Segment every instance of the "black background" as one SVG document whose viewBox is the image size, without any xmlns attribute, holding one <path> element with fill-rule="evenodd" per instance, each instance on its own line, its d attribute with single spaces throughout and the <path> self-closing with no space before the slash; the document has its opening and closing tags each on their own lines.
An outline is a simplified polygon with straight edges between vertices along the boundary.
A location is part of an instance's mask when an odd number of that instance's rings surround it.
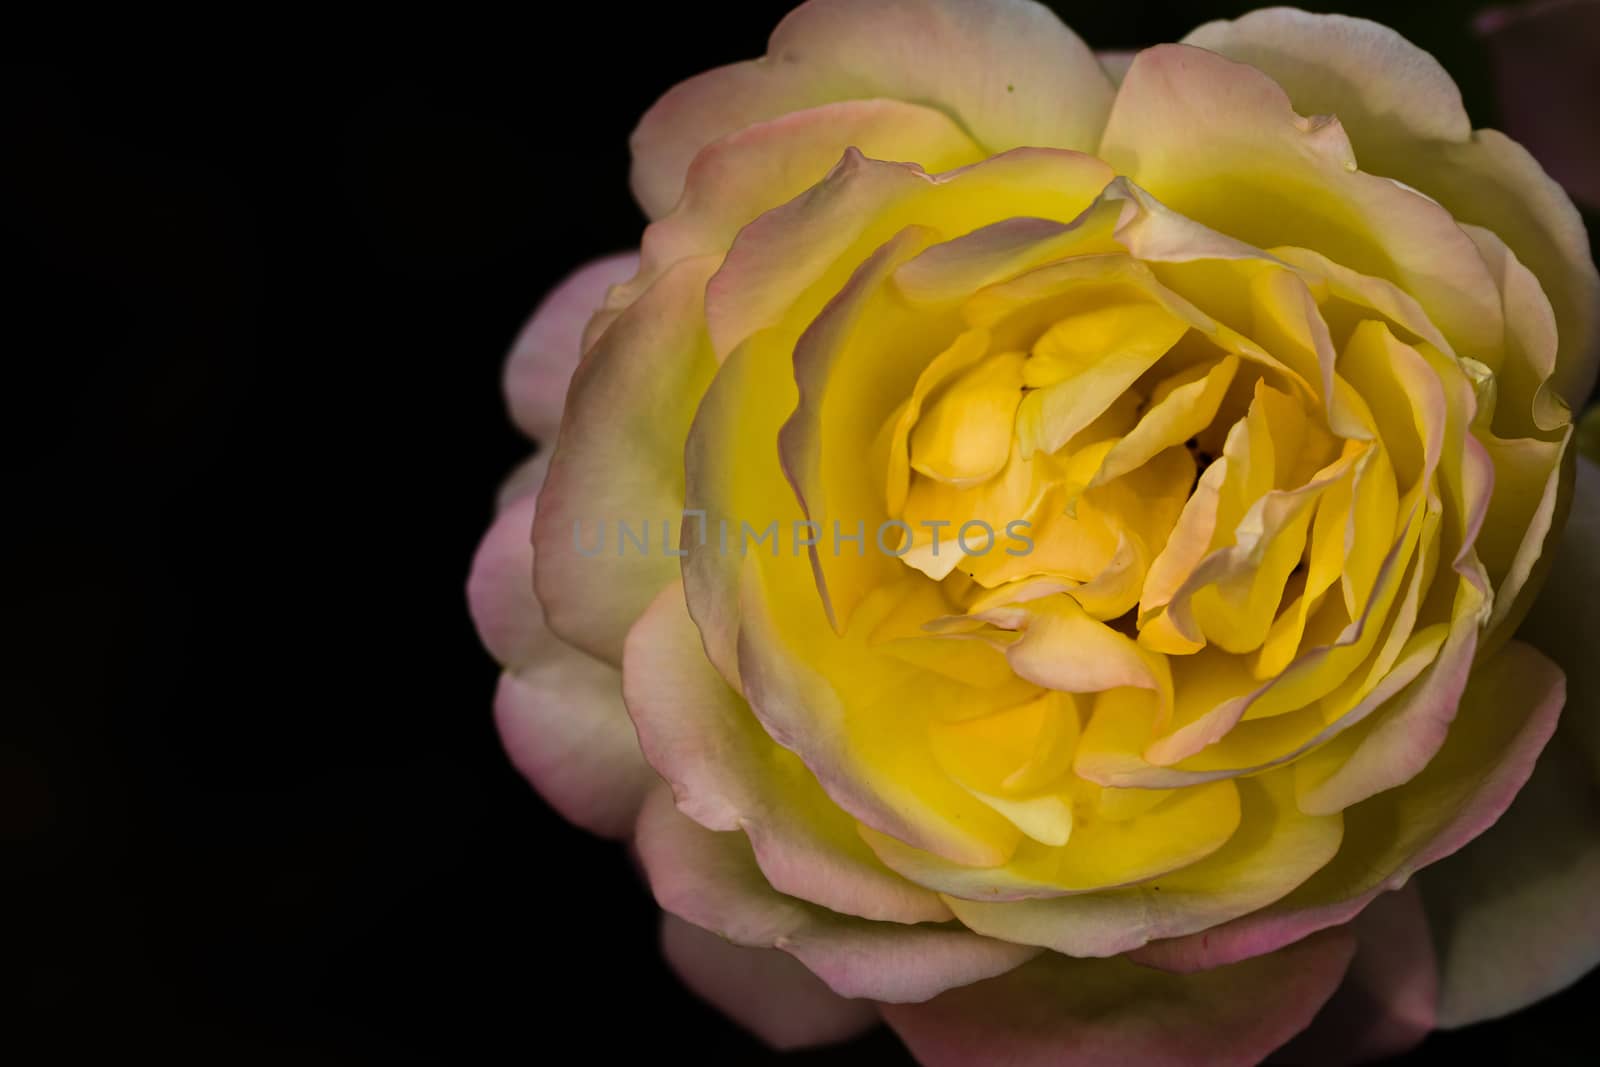
<svg viewBox="0 0 1600 1067">
<path fill-rule="evenodd" d="M 496 670 L 469 626 L 462 585 L 498 481 L 527 451 L 506 418 L 498 384 L 503 353 L 540 293 L 577 263 L 636 243 L 642 220 L 626 189 L 626 133 L 660 91 L 705 67 L 758 54 L 786 3 L 549 7 L 526 23 L 382 23 L 331 42 L 315 24 L 217 38 L 200 52 L 130 46 L 120 59 L 9 67 L 0 91 L 0 239 L 16 270 L 7 289 L 3 404 L 7 613 L 17 622 L 0 675 L 0 884 L 7 890 L 0 965 L 19 985 L 0 1007 L 0 1044 L 30 1049 L 21 1062 L 65 1061 L 91 1049 L 221 1063 L 563 1062 L 584 1055 L 757 1063 L 777 1060 L 680 989 L 656 955 L 656 911 L 622 849 L 564 825 L 509 768 L 488 714 Z M 1435 1037 L 1403 1062 L 1513 1053 L 1536 1062 L 1589 1062 L 1584 1017 L 1600 986 L 1595 978 L 1510 1019 Z M 1485 60 L 1467 25 L 1476 5 L 1341 3 L 1339 10 L 1387 19 L 1447 63 L 1480 126 L 1495 119 Z M 1055 5 L 1094 47 L 1123 48 L 1178 38 L 1196 23 L 1253 5 L 1122 3 Z M 909 1063 L 894 1037 L 882 1032 L 848 1048 L 794 1055 L 792 1063 Z"/>
</svg>

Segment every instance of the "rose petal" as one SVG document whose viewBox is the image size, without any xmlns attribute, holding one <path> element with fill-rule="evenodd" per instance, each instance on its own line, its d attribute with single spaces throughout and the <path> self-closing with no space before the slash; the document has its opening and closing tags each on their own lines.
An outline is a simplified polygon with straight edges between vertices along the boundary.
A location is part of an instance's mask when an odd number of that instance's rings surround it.
<svg viewBox="0 0 1600 1067">
<path fill-rule="evenodd" d="M 678 545 L 684 498 L 683 451 L 691 420 L 716 368 L 706 340 L 702 297 L 717 258 L 709 256 L 680 261 L 619 318 L 586 355 L 573 380 L 567 411 L 540 500 L 534 531 L 536 585 L 551 628 L 574 645 L 612 663 L 619 663 L 626 632 L 653 597 L 679 574 Z"/>
<path fill-rule="evenodd" d="M 1205 929 L 1269 905 L 1308 879 L 1335 855 L 1343 835 L 1340 816 L 1306 816 L 1295 808 L 1290 774 L 1280 772 L 1238 781 L 1243 809 L 1239 829 L 1220 850 L 1205 859 L 1140 886 L 1050 899 L 988 903 L 949 898 L 949 905 L 961 921 L 979 933 L 1021 943 L 1034 944 L 1077 957 L 1116 955 L 1159 938 L 1175 937 Z"/>
<path fill-rule="evenodd" d="M 536 507 L 536 491 L 520 495 L 499 514 L 483 538 L 473 560 L 467 586 L 469 609 L 481 640 L 501 666 L 516 668 L 534 659 L 545 645 L 554 640 L 544 622 L 543 613 L 534 594 L 532 528 Z"/>
<path fill-rule="evenodd" d="M 1283 89 L 1259 70 L 1189 45 L 1163 45 L 1140 52 L 1121 85 L 1101 143 L 1101 157 L 1173 210 L 1261 248 L 1292 245 L 1314 248 L 1350 268 L 1393 280 L 1420 300 L 1460 352 L 1471 354 L 1474 342 L 1503 336 L 1499 293 L 1475 247 L 1447 211 L 1426 197 L 1385 178 L 1359 171 L 1350 142 L 1335 117 L 1302 118 Z"/>
<path fill-rule="evenodd" d="M 647 759 L 672 786 L 680 810 L 711 830 L 743 829 L 750 838 L 758 865 L 774 889 L 839 912 L 880 921 L 908 923 L 949 920 L 952 915 L 934 894 L 913 885 L 884 868 L 856 833 L 854 821 L 832 804 L 800 760 L 768 738 L 743 701 L 706 661 L 700 638 L 687 612 L 680 583 L 673 583 L 658 596 L 630 633 L 624 656 L 624 694 Z"/>
<path fill-rule="evenodd" d="M 1544 284 L 1560 326 L 1560 353 L 1552 386 L 1574 409 L 1588 401 L 1600 356 L 1600 285 L 1583 222 L 1567 195 L 1523 147 L 1495 130 L 1466 131 L 1438 65 L 1390 29 L 1363 21 L 1273 8 L 1229 23 L 1212 23 L 1198 29 L 1187 41 L 1251 64 L 1285 87 L 1300 114 L 1335 112 L 1347 130 L 1364 170 L 1402 181 L 1439 201 L 1458 221 L 1479 225 L 1496 233 Z"/>
<path fill-rule="evenodd" d="M 644 795 L 659 780 L 644 761 L 621 699 L 621 675 L 614 669 L 565 644 L 548 629 L 533 589 L 533 548 L 530 535 L 538 498 L 529 490 L 516 496 L 497 517 L 476 553 L 467 587 L 469 607 L 481 639 L 507 671 L 500 679 L 494 702 L 495 719 L 504 745 L 514 765 L 552 806 L 571 822 L 605 837 L 624 837 L 631 828 Z"/>
<path fill-rule="evenodd" d="M 1440 1022 L 1456 1027 L 1508 1013 L 1563 989 L 1600 961 L 1600 808 L 1600 679 L 1596 678 L 1592 640 L 1600 625 L 1596 601 L 1595 545 L 1600 544 L 1600 467 L 1580 458 L 1577 494 L 1554 569 L 1520 636 L 1548 651 L 1567 672 L 1569 699 L 1558 730 L 1531 779 L 1499 823 L 1467 847 L 1419 876 L 1441 961 Z"/>
<path fill-rule="evenodd" d="M 660 780 L 644 761 L 620 697 L 620 674 L 613 668 L 553 639 L 542 659 L 515 673 L 502 674 L 493 705 L 496 724 L 510 760 L 546 801 L 572 823 L 601 836 L 616 839 L 626 838 L 647 792 Z"/>
<path fill-rule="evenodd" d="M 1265 71 L 1285 89 L 1299 114 L 1337 114 L 1362 158 L 1366 158 L 1369 141 L 1374 152 L 1411 139 L 1465 141 L 1472 131 L 1457 85 L 1434 57 L 1385 25 L 1364 19 L 1278 7 L 1248 13 L 1238 19 L 1208 22 L 1191 32 L 1182 43 L 1198 46 Z"/>
<path fill-rule="evenodd" d="M 932 175 L 915 165 L 872 160 L 852 148 L 824 180 L 807 193 L 769 212 L 742 230 L 708 289 L 706 312 L 715 349 L 722 356 L 760 329 L 782 322 L 797 338 L 869 255 L 909 226 L 923 225 L 950 239 L 1009 218 L 1027 216 L 1071 222 L 1091 205 L 1113 176 L 1104 162 L 1081 152 L 1031 147 L 1017 149 L 944 174 Z"/>
<path fill-rule="evenodd" d="M 1292 894 L 1266 909 L 1199 934 L 1152 943 L 1131 954 L 1142 963 L 1179 971 L 1203 970 L 1272 951 L 1322 929 L 1348 921 L 1383 891 L 1402 887 L 1413 873 L 1453 853 L 1494 824 L 1527 781 L 1537 757 L 1552 733 L 1565 696 L 1561 670 L 1530 646 L 1514 641 L 1476 669 L 1442 749 L 1412 781 L 1345 810 L 1345 842 L 1336 858 Z"/>
<path fill-rule="evenodd" d="M 582 353 L 585 326 L 604 301 L 608 288 L 633 276 L 639 265 L 638 252 L 628 252 L 597 259 L 566 276 L 540 303 L 515 340 L 504 370 L 503 385 L 514 423 L 528 436 L 545 443 L 553 442 L 561 421 L 569 384 Z"/>
<path fill-rule="evenodd" d="M 925 1004 L 885 1006 L 884 1017 L 925 1067 L 966 1067 L 971 1064 L 1005 1064 L 1009 1067 L 1066 1067 L 1126 1063 L 1145 1067 L 1256 1064 L 1306 1026 L 1334 991 L 1351 960 L 1355 943 L 1345 931 L 1331 931 L 1271 955 L 1199 975 L 1176 976 L 1142 968 L 1123 960 L 1080 960 L 1049 953 L 1005 976 L 952 991 Z"/>
<path fill-rule="evenodd" d="M 674 87 L 646 113 L 632 137 L 634 194 L 650 216 L 661 217 L 677 202 L 689 165 L 701 148 L 719 137 L 766 119 L 833 101 L 870 98 L 916 101 L 948 113 L 991 154 L 1026 145 L 1092 150 L 1111 99 L 1112 85 L 1088 48 L 1047 9 L 1028 0 L 811 0 L 790 13 L 773 32 L 765 58 L 711 70 Z"/>
<path fill-rule="evenodd" d="M 614 289 L 586 332 L 593 337 L 652 284 L 670 265 L 690 256 L 725 253 L 740 230 L 759 215 L 798 196 L 825 177 L 851 147 L 871 159 L 914 161 L 933 174 L 979 161 L 986 154 L 942 111 L 898 100 L 872 99 L 843 101 L 792 112 L 733 132 L 703 148 L 688 169 L 683 193 L 671 213 L 648 226 L 641 242 L 639 274 Z"/>
<path fill-rule="evenodd" d="M 873 1002 L 841 998 L 794 958 L 775 949 L 756 949 L 739 946 L 669 914 L 663 916 L 661 939 L 665 959 L 688 988 L 775 1049 L 788 1050 L 834 1044 L 859 1036 L 877 1024 L 880 1016 Z"/>
<path fill-rule="evenodd" d="M 1038 950 L 987 939 L 952 925 L 879 923 L 841 915 L 778 893 L 765 881 L 743 834 L 708 831 L 677 811 L 669 789 L 652 792 L 640 814 L 635 843 L 657 901 L 667 911 L 743 946 L 782 949 L 802 962 L 837 994 L 895 1003 L 925 1000 L 948 989 L 1005 973 L 1035 955 Z"/>
</svg>

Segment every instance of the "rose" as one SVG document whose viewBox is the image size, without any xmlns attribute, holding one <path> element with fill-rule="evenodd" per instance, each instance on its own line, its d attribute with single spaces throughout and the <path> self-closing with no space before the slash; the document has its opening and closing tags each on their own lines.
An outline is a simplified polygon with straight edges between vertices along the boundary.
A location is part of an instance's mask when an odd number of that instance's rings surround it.
<svg viewBox="0 0 1600 1067">
<path fill-rule="evenodd" d="M 1564 985 L 1599 958 L 1600 827 L 1588 802 L 1600 747 L 1585 688 L 1586 552 L 1575 551 L 1516 640 L 1561 530 L 1588 539 L 1594 475 L 1586 466 L 1574 497 L 1570 410 L 1593 385 L 1597 287 L 1581 223 L 1566 198 L 1513 142 L 1469 127 L 1453 84 L 1432 59 L 1380 25 L 1278 8 L 1103 66 L 1043 7 L 999 0 L 839 0 L 806 4 L 778 27 L 767 59 L 711 71 L 668 92 L 634 133 L 634 189 L 652 219 L 638 255 L 603 260 L 567 280 L 536 312 L 507 366 L 514 417 L 546 450 L 511 480 L 468 584 L 479 632 L 505 668 L 495 712 L 512 759 L 552 803 L 581 826 L 632 840 L 662 906 L 667 957 L 692 987 L 777 1045 L 834 1041 L 883 1016 L 925 1063 L 1252 1062 L 1297 1036 L 1321 1058 L 1362 1058 L 1408 1046 L 1429 1030 L 1507 1012 Z M 932 539 L 975 520 L 1023 534 L 1026 551 L 939 552 Z M 1531 782 L 1565 699 L 1564 673 L 1574 704 Z"/>
</svg>

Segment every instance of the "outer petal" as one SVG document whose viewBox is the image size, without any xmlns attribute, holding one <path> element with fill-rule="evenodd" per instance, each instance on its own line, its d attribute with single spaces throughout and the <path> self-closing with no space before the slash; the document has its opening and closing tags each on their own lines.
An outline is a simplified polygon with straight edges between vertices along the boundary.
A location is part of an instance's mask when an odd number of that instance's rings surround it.
<svg viewBox="0 0 1600 1067">
<path fill-rule="evenodd" d="M 690 256 L 726 253 L 740 229 L 765 212 L 798 196 L 825 177 L 850 147 L 875 160 L 914 160 L 932 174 L 980 161 L 986 154 L 948 115 L 936 109 L 897 100 L 869 99 L 836 102 L 789 113 L 735 131 L 701 149 L 688 169 L 683 192 L 672 212 L 648 226 L 642 239 L 638 274 L 612 291 L 585 333 L 592 339 L 671 265 Z"/>
<path fill-rule="evenodd" d="M 630 633 L 624 659 L 624 693 L 648 760 L 672 786 L 680 810 L 710 830 L 745 830 L 766 880 L 779 891 L 843 913 L 878 920 L 910 923 L 949 920 L 952 916 L 935 894 L 907 882 L 881 865 L 857 834 L 854 821 L 832 804 L 799 759 L 767 737 L 743 700 L 730 689 L 705 657 L 700 637 L 689 617 L 679 582 L 662 591 Z"/>
<path fill-rule="evenodd" d="M 468 584 L 469 604 L 482 640 L 508 670 L 500 680 L 494 703 L 496 723 L 512 763 L 564 817 L 588 830 L 609 837 L 624 837 L 631 827 L 647 790 L 659 780 L 645 763 L 621 702 L 621 678 L 616 670 L 564 644 L 546 628 L 532 588 L 533 549 L 529 538 L 536 498 L 531 494 L 520 497 L 500 514 L 479 548 Z"/>
<path fill-rule="evenodd" d="M 1133 954 L 1141 962 L 1178 971 L 1202 970 L 1272 951 L 1316 931 L 1350 920 L 1386 889 L 1400 889 L 1413 873 L 1455 852 L 1495 823 L 1530 777 L 1535 761 L 1553 732 L 1566 694 L 1560 669 L 1530 646 L 1513 641 L 1475 671 L 1445 744 L 1425 769 L 1409 782 L 1345 811 L 1345 844 L 1333 861 L 1280 903 L 1201 934 L 1151 943 Z"/>
<path fill-rule="evenodd" d="M 1498 234 L 1545 285 L 1561 328 L 1561 349 L 1553 386 L 1574 409 L 1584 404 L 1594 383 L 1600 324 L 1600 286 L 1583 221 L 1565 193 L 1521 146 L 1494 130 L 1470 131 L 1453 86 L 1435 61 L 1388 28 L 1361 20 L 1273 8 L 1227 23 L 1211 23 L 1197 29 L 1186 41 L 1253 65 L 1285 87 L 1300 114 L 1337 113 L 1350 137 L 1363 170 L 1403 181 L 1439 201 L 1457 220 L 1486 227 Z"/>
<path fill-rule="evenodd" d="M 1581 458 L 1574 510 L 1551 577 L 1520 635 L 1552 654 L 1568 673 L 1569 699 L 1560 727 L 1530 782 L 1499 824 L 1465 849 L 1422 874 L 1420 880 L 1440 953 L 1443 976 L 1439 1019 L 1445 1026 L 1458 1026 L 1511 1012 L 1560 990 L 1600 962 L 1600 788 L 1600 676 L 1596 672 L 1592 642 L 1600 627 L 1595 550 L 1600 544 L 1600 468 Z"/>
<path fill-rule="evenodd" d="M 841 998 L 794 958 L 776 949 L 755 949 L 739 946 L 670 914 L 663 916 L 662 949 L 670 966 L 691 990 L 774 1048 L 784 1050 L 831 1044 L 851 1039 L 872 1028 L 880 1019 L 872 1002 Z"/>
<path fill-rule="evenodd" d="M 1380 896 L 1348 926 L 1357 941 L 1356 956 L 1342 985 L 1309 1028 L 1284 1049 L 1280 1059 L 1307 1067 L 1374 1062 L 1407 1051 L 1423 1040 L 1434 1027 L 1438 977 L 1433 947 L 1420 895 L 1414 886 Z"/>
<path fill-rule="evenodd" d="M 515 424 L 530 437 L 552 443 L 561 420 L 568 388 L 582 351 L 582 338 L 589 319 L 603 304 L 608 288 L 631 277 L 639 266 L 638 252 L 628 252 L 597 259 L 568 275 L 540 302 L 514 343 L 504 371 L 504 388 Z"/>
<path fill-rule="evenodd" d="M 714 256 L 679 261 L 608 329 L 575 373 L 567 412 L 540 501 L 535 528 L 537 589 L 551 627 L 567 641 L 611 663 L 619 663 L 626 632 L 655 594 L 678 575 L 677 545 L 684 498 L 683 448 L 693 414 L 716 369 L 706 338 L 702 302 L 705 283 L 717 264 Z"/>
<path fill-rule="evenodd" d="M 1105 131 L 1099 155 L 1168 207 L 1264 249 L 1286 244 L 1314 248 L 1347 267 L 1397 282 L 1423 304 L 1460 353 L 1471 355 L 1489 339 L 1498 343 L 1504 328 L 1498 290 L 1474 245 L 1445 210 L 1426 197 L 1382 177 L 1358 171 L 1351 143 L 1337 119 L 1300 117 L 1282 88 L 1259 70 L 1187 45 L 1164 45 L 1141 52 L 1124 78 Z"/>
<path fill-rule="evenodd" d="M 892 1003 L 922 1001 L 948 989 L 1008 972 L 1036 954 L 1037 949 L 986 939 L 954 925 L 878 923 L 840 915 L 779 893 L 766 882 L 743 835 L 707 831 L 677 811 L 669 790 L 659 789 L 647 798 L 637 826 L 637 849 L 657 900 L 665 910 L 743 946 L 779 948 L 800 960 L 842 997 L 865 997 Z"/>
<path fill-rule="evenodd" d="M 1201 975 L 1176 976 L 1138 967 L 1123 960 L 1078 960 L 1050 953 L 1004 977 L 954 990 L 926 1004 L 885 1006 L 883 1015 L 925 1067 L 965 1067 L 972 1064 L 1005 1064 L 1009 1067 L 1067 1067 L 1127 1063 L 1144 1067 L 1255 1064 L 1305 1027 L 1338 986 L 1354 952 L 1353 940 L 1344 931 L 1331 931 L 1280 952 Z"/>
<path fill-rule="evenodd" d="M 502 510 L 485 535 L 473 559 L 467 585 L 468 606 L 481 640 L 499 664 L 514 669 L 533 661 L 555 640 L 544 623 L 543 614 L 533 590 L 533 555 L 531 533 L 536 507 L 536 486 L 533 492 L 523 492 Z"/>
<path fill-rule="evenodd" d="M 1413 140 L 1464 141 L 1472 129 L 1458 87 L 1436 59 L 1387 26 L 1369 20 L 1339 15 L 1314 14 L 1293 8 L 1281 7 L 1253 11 L 1233 21 L 1219 20 L 1202 25 L 1182 40 L 1265 71 L 1287 91 L 1300 114 L 1337 114 L 1361 157 L 1369 146 L 1376 152 Z"/>
<path fill-rule="evenodd" d="M 947 113 L 992 154 L 1024 145 L 1091 150 L 1113 96 L 1111 83 L 1087 47 L 1046 8 L 1029 0 L 811 0 L 790 13 L 774 31 L 765 58 L 718 68 L 675 86 L 646 114 L 632 136 L 634 193 L 649 215 L 660 218 L 676 203 L 691 161 L 703 146 L 729 133 L 767 119 L 833 101 L 879 97 L 927 104 Z"/>
<path fill-rule="evenodd" d="M 493 703 L 496 723 L 510 760 L 544 798 L 569 821 L 602 837 L 625 839 L 647 792 L 660 781 L 641 757 L 620 697 L 620 677 L 615 669 L 552 639 L 547 658 L 514 674 L 503 674 Z"/>
</svg>

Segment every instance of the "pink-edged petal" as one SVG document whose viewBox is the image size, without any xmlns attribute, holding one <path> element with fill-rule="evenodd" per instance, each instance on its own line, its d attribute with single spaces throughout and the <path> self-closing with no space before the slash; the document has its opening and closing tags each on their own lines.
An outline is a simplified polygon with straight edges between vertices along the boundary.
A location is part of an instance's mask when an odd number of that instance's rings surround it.
<svg viewBox="0 0 1600 1067">
<path fill-rule="evenodd" d="M 1382 792 L 1406 784 L 1432 760 L 1450 734 L 1474 666 L 1482 596 L 1476 588 L 1463 581 L 1456 591 L 1457 614 L 1435 659 L 1423 675 L 1378 708 L 1375 713 L 1329 741 L 1321 753 L 1315 752 L 1298 766 L 1300 805 L 1304 810 L 1325 813 L 1343 811 Z"/>
<path fill-rule="evenodd" d="M 684 502 L 683 450 L 694 411 L 716 371 L 705 330 L 702 294 L 718 260 L 708 255 L 678 262 L 618 318 L 586 355 L 573 378 L 567 411 L 540 497 L 534 530 L 536 587 L 551 628 L 572 644 L 611 663 L 620 663 L 625 633 L 656 594 L 679 574 L 679 538 Z"/>
<path fill-rule="evenodd" d="M 949 239 L 1007 219 L 1028 216 L 1070 223 L 1092 204 L 1114 175 L 1102 160 L 1078 151 L 1027 147 L 936 176 L 915 165 L 869 159 L 855 148 L 848 151 L 825 179 L 803 195 L 766 214 L 742 230 L 709 287 L 706 300 L 710 332 L 718 355 L 724 355 L 760 329 L 783 322 L 798 336 L 868 256 L 910 225 L 925 224 Z"/>
<path fill-rule="evenodd" d="M 689 989 L 776 1050 L 791 1050 L 845 1042 L 873 1028 L 880 1019 L 875 1005 L 869 1001 L 845 999 L 837 995 L 793 957 L 779 950 L 742 947 L 669 914 L 664 916 L 661 934 L 662 950 L 669 965 Z"/>
<path fill-rule="evenodd" d="M 683 193 L 671 213 L 647 226 L 641 242 L 639 274 L 615 288 L 587 330 L 593 337 L 674 263 L 691 256 L 726 253 L 740 229 L 765 212 L 791 200 L 824 178 L 850 147 L 871 159 L 915 162 L 933 174 L 979 161 L 986 153 L 946 114 L 931 107 L 889 99 L 846 100 L 791 112 L 732 132 L 702 148 L 688 169 Z"/>
<path fill-rule="evenodd" d="M 1586 0 L 1546 0 L 1511 8 L 1495 8 L 1480 15 L 1476 27 L 1488 45 L 1501 118 L 1508 133 L 1527 146 L 1553 176 L 1579 201 L 1600 209 L 1600 123 L 1595 122 L 1591 107 L 1563 106 L 1563 102 L 1600 100 L 1600 69 L 1593 61 L 1600 48 L 1600 6 Z"/>
<path fill-rule="evenodd" d="M 1348 132 L 1363 170 L 1399 180 L 1440 202 L 1458 221 L 1483 226 L 1499 235 L 1545 286 L 1560 325 L 1560 354 L 1552 387 L 1575 409 L 1588 400 L 1600 355 L 1600 284 L 1583 221 L 1564 191 L 1519 143 L 1495 130 L 1468 131 L 1448 78 L 1429 57 L 1388 29 L 1363 20 L 1274 9 L 1199 28 L 1187 41 L 1257 67 L 1285 87 L 1300 114 L 1335 112 Z M 1567 108 L 1546 108 L 1557 119 Z"/>
<path fill-rule="evenodd" d="M 569 384 L 583 351 L 582 340 L 587 323 L 604 302 L 608 288 L 633 276 L 639 265 L 638 252 L 626 252 L 597 259 L 568 275 L 541 301 L 515 341 L 504 369 L 503 383 L 513 420 L 526 435 L 543 442 L 552 442 L 560 424 Z"/>
<path fill-rule="evenodd" d="M 626 838 L 648 791 L 661 782 L 642 757 L 621 699 L 621 677 L 615 669 L 552 638 L 547 652 L 535 663 L 501 677 L 494 701 L 495 722 L 510 760 L 546 801 L 573 824 L 607 838 Z"/>
<path fill-rule="evenodd" d="M 1304 1028 L 1336 989 L 1351 960 L 1355 942 L 1345 931 L 1330 931 L 1276 953 L 1203 974 L 1178 976 L 1143 968 L 1123 960 L 1080 960 L 1049 953 L 1001 978 L 954 990 L 925 1004 L 885 1006 L 884 1017 L 925 1067 L 968 1067 L 975 1064 L 1004 1064 L 1008 1067 L 1098 1067 L 1103 1064 L 1137 1064 L 1141 1067 L 1255 1065 Z"/>
<path fill-rule="evenodd" d="M 468 606 L 480 638 L 499 664 L 513 669 L 533 660 L 544 645 L 554 639 L 545 625 L 542 611 L 534 594 L 532 529 L 536 507 L 536 492 L 521 494 L 499 513 L 481 542 L 473 559 L 467 585 Z"/>
<path fill-rule="evenodd" d="M 632 827 L 645 793 L 660 781 L 644 760 L 622 702 L 621 675 L 616 669 L 567 645 L 549 631 L 533 589 L 533 548 L 530 535 L 538 497 L 525 490 L 515 496 L 495 520 L 476 553 L 467 587 L 469 607 L 482 641 L 507 671 L 500 679 L 494 701 L 495 720 L 510 760 L 546 800 L 571 822 L 606 837 L 624 837 Z"/>
<path fill-rule="evenodd" d="M 745 830 L 766 880 L 779 892 L 846 914 L 882 921 L 908 923 L 945 921 L 953 917 L 935 894 L 912 884 L 885 868 L 861 839 L 851 818 L 833 804 L 798 758 L 768 737 L 745 704 L 706 660 L 700 637 L 688 615 L 681 584 L 675 583 L 661 592 L 630 633 L 624 656 L 624 694 L 647 759 L 672 786 L 680 810 L 710 830 Z"/>
<path fill-rule="evenodd" d="M 496 494 L 496 508 L 497 514 L 506 510 L 525 497 L 536 496 L 542 486 L 548 471 L 550 454 L 548 449 L 541 449 L 534 455 L 517 465 L 502 483 Z M 531 514 L 529 535 L 531 539 Z"/>
<path fill-rule="evenodd" d="M 914 924 L 882 923 L 845 916 L 776 892 L 766 881 L 743 834 L 707 830 L 678 811 L 669 789 L 661 788 L 648 797 L 638 819 L 636 847 L 657 900 L 666 911 L 742 946 L 781 949 L 802 962 L 837 994 L 894 1003 L 924 1001 L 949 989 L 1008 972 L 1038 953 L 1037 949 L 986 939 L 953 924 Z"/>
<path fill-rule="evenodd" d="M 1419 876 L 1441 960 L 1440 1022 L 1456 1027 L 1511 1012 L 1560 990 L 1600 963 L 1600 754 L 1600 675 L 1596 675 L 1592 642 L 1600 627 L 1600 604 L 1596 604 L 1596 549 L 1600 544 L 1600 468 L 1581 458 L 1573 511 L 1550 578 L 1519 636 L 1548 652 L 1566 670 L 1569 698 L 1560 726 L 1531 779 L 1499 823 L 1467 847 Z"/>
<path fill-rule="evenodd" d="M 1422 1041 L 1434 1027 L 1439 975 L 1420 893 L 1412 886 L 1379 896 L 1347 927 L 1357 940 L 1356 954 L 1343 983 L 1310 1026 L 1281 1052 L 1277 1059 L 1306 1067 L 1339 1067 L 1346 1064 L 1373 1062 L 1404 1053 Z"/>
<path fill-rule="evenodd" d="M 1199 934 L 1151 943 L 1131 954 L 1142 963 L 1177 971 L 1204 970 L 1272 951 L 1322 929 L 1349 921 L 1383 891 L 1402 887 L 1414 873 L 1454 853 L 1492 826 L 1516 798 L 1555 728 L 1566 693 L 1561 671 L 1542 654 L 1522 642 L 1512 642 L 1475 670 L 1444 745 L 1422 772 L 1409 782 L 1345 810 L 1345 842 L 1334 860 L 1278 904 Z"/>
<path fill-rule="evenodd" d="M 1259 70 L 1189 45 L 1162 45 L 1139 53 L 1122 84 L 1102 139 L 1100 156 L 1171 209 L 1261 248 L 1290 245 L 1314 248 L 1352 269 L 1393 280 L 1427 307 L 1441 330 L 1466 355 L 1486 338 L 1499 339 L 1504 329 L 1499 294 L 1475 246 L 1441 205 L 1387 178 L 1360 171 L 1350 141 L 1336 118 L 1299 116 L 1283 88 Z"/>
<path fill-rule="evenodd" d="M 665 215 L 678 200 L 689 166 L 701 148 L 726 134 L 777 116 L 834 101 L 877 98 L 918 102 L 949 114 L 991 154 L 1024 145 L 1092 150 L 1111 99 L 1112 85 L 1085 44 L 1042 5 L 1026 0 L 811 0 L 790 13 L 773 32 L 765 58 L 710 70 L 673 88 L 647 112 L 632 136 L 634 193 L 651 218 Z"/>
</svg>

